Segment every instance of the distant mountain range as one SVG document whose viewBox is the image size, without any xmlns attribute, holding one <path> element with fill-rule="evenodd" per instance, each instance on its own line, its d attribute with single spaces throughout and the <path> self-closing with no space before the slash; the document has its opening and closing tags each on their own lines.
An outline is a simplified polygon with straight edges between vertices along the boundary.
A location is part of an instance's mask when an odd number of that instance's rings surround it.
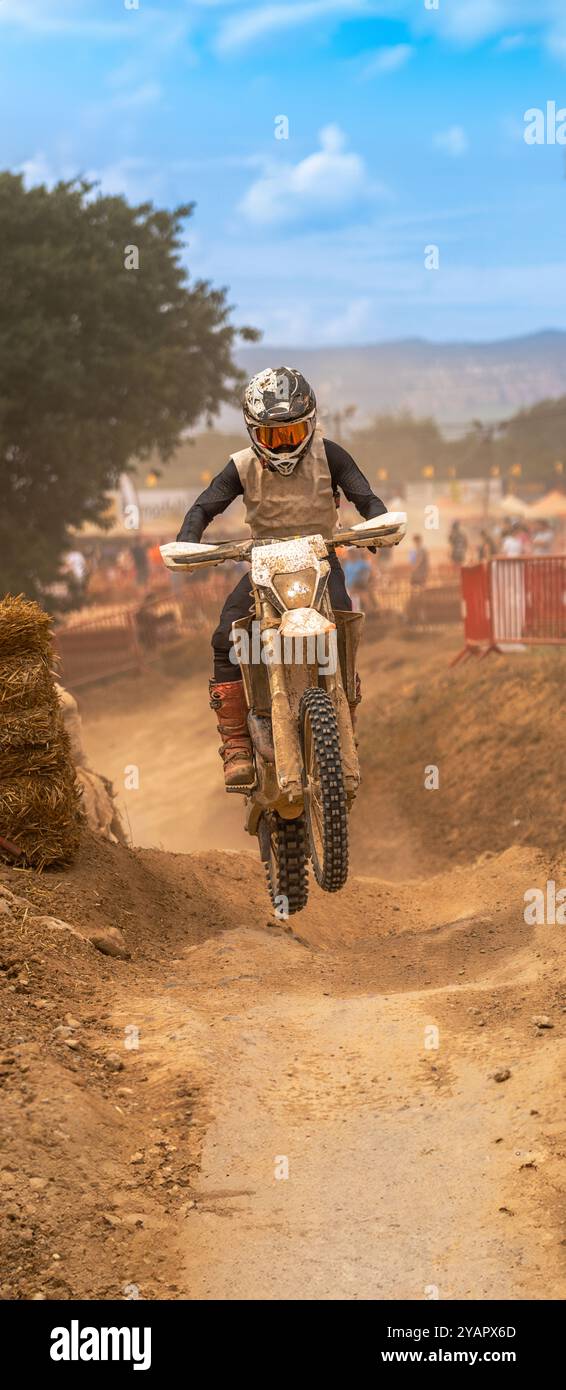
<svg viewBox="0 0 566 1390">
<path fill-rule="evenodd" d="M 330 414 L 352 404 L 356 406 L 355 426 L 365 422 L 377 413 L 407 411 L 418 416 L 433 416 L 446 427 L 453 426 L 456 432 L 475 418 L 491 422 L 505 418 L 541 399 L 566 395 L 566 331 L 548 330 L 517 338 L 485 343 L 432 343 L 418 338 L 358 347 L 295 348 L 260 345 L 243 346 L 236 354 L 239 365 L 250 375 L 265 365 L 289 364 L 300 367 L 315 386 L 322 410 Z M 232 430 L 238 423 L 238 412 L 225 408 L 215 428 Z"/>
</svg>

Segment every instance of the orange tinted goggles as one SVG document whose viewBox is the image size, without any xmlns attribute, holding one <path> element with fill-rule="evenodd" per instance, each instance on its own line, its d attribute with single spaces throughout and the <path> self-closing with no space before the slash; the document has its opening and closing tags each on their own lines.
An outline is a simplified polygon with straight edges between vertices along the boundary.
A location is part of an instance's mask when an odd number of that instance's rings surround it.
<svg viewBox="0 0 566 1390">
<path fill-rule="evenodd" d="M 271 449 L 296 446 L 307 438 L 309 431 L 309 425 L 307 421 L 295 422 L 276 426 L 258 426 L 255 431 L 258 442 Z"/>
</svg>

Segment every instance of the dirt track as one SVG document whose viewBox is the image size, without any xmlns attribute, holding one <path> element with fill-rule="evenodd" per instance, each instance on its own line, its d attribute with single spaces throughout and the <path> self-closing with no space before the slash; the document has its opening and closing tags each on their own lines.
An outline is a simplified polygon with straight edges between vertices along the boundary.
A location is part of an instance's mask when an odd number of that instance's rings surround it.
<svg viewBox="0 0 566 1390">
<path fill-rule="evenodd" d="M 343 893 L 330 898 L 313 889 L 309 908 L 286 929 L 274 924 L 264 892 L 261 867 L 239 829 L 239 805 L 222 794 L 204 680 L 195 676 L 186 690 L 159 681 L 136 708 L 125 685 L 105 711 L 94 694 L 83 702 L 90 756 L 116 783 L 126 763 L 140 765 L 140 791 L 130 794 L 129 817 L 136 840 L 179 850 L 197 844 L 197 854 L 91 848 L 71 873 L 43 879 L 6 871 L 3 882 L 85 929 L 91 920 L 119 924 L 133 953 L 131 962 L 108 960 L 74 939 L 55 944 L 49 931 L 32 934 L 30 996 L 47 995 L 50 1012 L 36 1015 L 46 1033 L 29 1044 L 19 1108 L 33 1126 L 49 1086 L 60 1111 L 70 1086 L 77 1099 L 48 1156 L 23 1144 L 17 1162 L 48 1170 L 54 1222 L 39 1266 L 26 1249 L 14 1285 L 20 1296 L 118 1296 L 131 1281 L 146 1295 L 213 1299 L 564 1298 L 564 1204 L 559 1175 L 563 1147 L 563 929 L 524 924 L 523 891 L 552 877 L 564 884 L 566 866 L 531 836 L 472 856 L 458 837 L 458 793 L 446 800 L 433 828 L 397 796 L 398 767 L 360 798 L 358 842 L 374 877 L 352 877 Z M 394 640 L 366 649 L 366 752 L 372 761 L 378 717 L 410 719 L 415 678 L 444 701 L 445 651 L 432 642 L 415 649 Z M 194 764 L 203 801 L 197 816 L 185 819 L 183 792 Z M 78 1047 L 69 1053 L 54 1030 L 67 1007 L 76 1016 Z M 74 1214 L 62 1219 L 56 1188 L 63 1181 Z M 18 1026 L 32 999 L 16 992 L 11 996 Z M 123 1049 L 124 1028 L 140 1030 L 139 1049 Z M 515 820 L 512 784 L 501 817 Z M 451 843 L 441 847 L 442 816 L 451 824 Z M 48 1251 L 53 1241 L 63 1265 L 54 1272 Z M 92 1161 L 84 1163 L 84 1131 L 91 1135 Z M 526 671 L 527 687 L 534 691 L 540 671 Z M 105 1063 L 120 1048 L 121 1070 Z M 511 1076 L 499 1083 L 492 1074 L 503 1067 Z M 485 676 L 462 676 L 462 701 L 467 684 Z M 474 818 L 490 818 L 485 802 Z M 38 1211 L 38 1246 L 45 1236 Z"/>
</svg>

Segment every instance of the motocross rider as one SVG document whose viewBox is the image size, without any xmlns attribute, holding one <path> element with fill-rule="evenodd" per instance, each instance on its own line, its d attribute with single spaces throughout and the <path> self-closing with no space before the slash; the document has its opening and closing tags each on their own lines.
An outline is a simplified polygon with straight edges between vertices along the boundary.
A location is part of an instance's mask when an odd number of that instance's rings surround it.
<svg viewBox="0 0 566 1390">
<path fill-rule="evenodd" d="M 216 475 L 188 512 L 176 540 L 199 544 L 206 527 L 242 494 L 252 537 L 260 539 L 320 534 L 328 539 L 336 532 L 339 489 L 366 520 L 387 512 L 384 503 L 377 497 L 350 455 L 338 444 L 323 437 L 317 422 L 317 406 L 314 391 L 299 370 L 287 367 L 262 370 L 250 380 L 243 394 L 243 415 L 252 445 L 234 453 L 223 470 Z M 240 668 L 230 660 L 232 623 L 248 614 L 252 603 L 251 579 L 247 572 L 226 600 L 212 642 L 215 674 L 210 682 L 210 706 L 217 714 L 226 787 L 250 785 L 254 780 L 252 749 L 247 723 L 247 709 Z M 334 610 L 352 610 L 340 563 L 333 550 L 330 554 L 329 597 Z"/>
</svg>

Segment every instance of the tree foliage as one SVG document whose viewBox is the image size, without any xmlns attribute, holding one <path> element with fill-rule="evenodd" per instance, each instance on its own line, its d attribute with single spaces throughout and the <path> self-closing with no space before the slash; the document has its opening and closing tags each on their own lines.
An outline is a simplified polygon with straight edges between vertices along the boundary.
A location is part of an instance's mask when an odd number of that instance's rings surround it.
<svg viewBox="0 0 566 1390">
<path fill-rule="evenodd" d="M 388 480 L 394 484 L 421 480 L 428 469 L 436 479 L 501 476 L 508 487 L 515 487 L 521 482 L 553 487 L 566 481 L 566 397 L 539 402 L 495 426 L 475 420 L 459 438 L 445 438 L 435 420 L 417 418 L 407 414 L 379 416 L 365 428 L 352 433 L 347 444 L 357 461 L 372 480 L 379 481 L 380 470 L 386 470 Z"/>
<path fill-rule="evenodd" d="M 68 528 L 102 516 L 106 493 L 134 458 L 145 458 L 152 450 L 167 459 L 185 431 L 203 414 L 213 417 L 222 401 L 232 401 L 241 378 L 232 357 L 238 331 L 231 323 L 226 291 L 201 280 L 190 282 L 181 260 L 184 224 L 194 208 L 191 203 L 166 212 L 147 203 L 133 207 L 121 196 L 103 196 L 85 180 L 26 189 L 20 176 L 3 172 L 0 181 L 0 591 L 37 593 L 56 576 L 61 552 L 68 543 Z M 239 329 L 242 338 L 256 338 L 253 329 Z M 137 249 L 139 269 L 125 269 L 137 256 Z"/>
</svg>

